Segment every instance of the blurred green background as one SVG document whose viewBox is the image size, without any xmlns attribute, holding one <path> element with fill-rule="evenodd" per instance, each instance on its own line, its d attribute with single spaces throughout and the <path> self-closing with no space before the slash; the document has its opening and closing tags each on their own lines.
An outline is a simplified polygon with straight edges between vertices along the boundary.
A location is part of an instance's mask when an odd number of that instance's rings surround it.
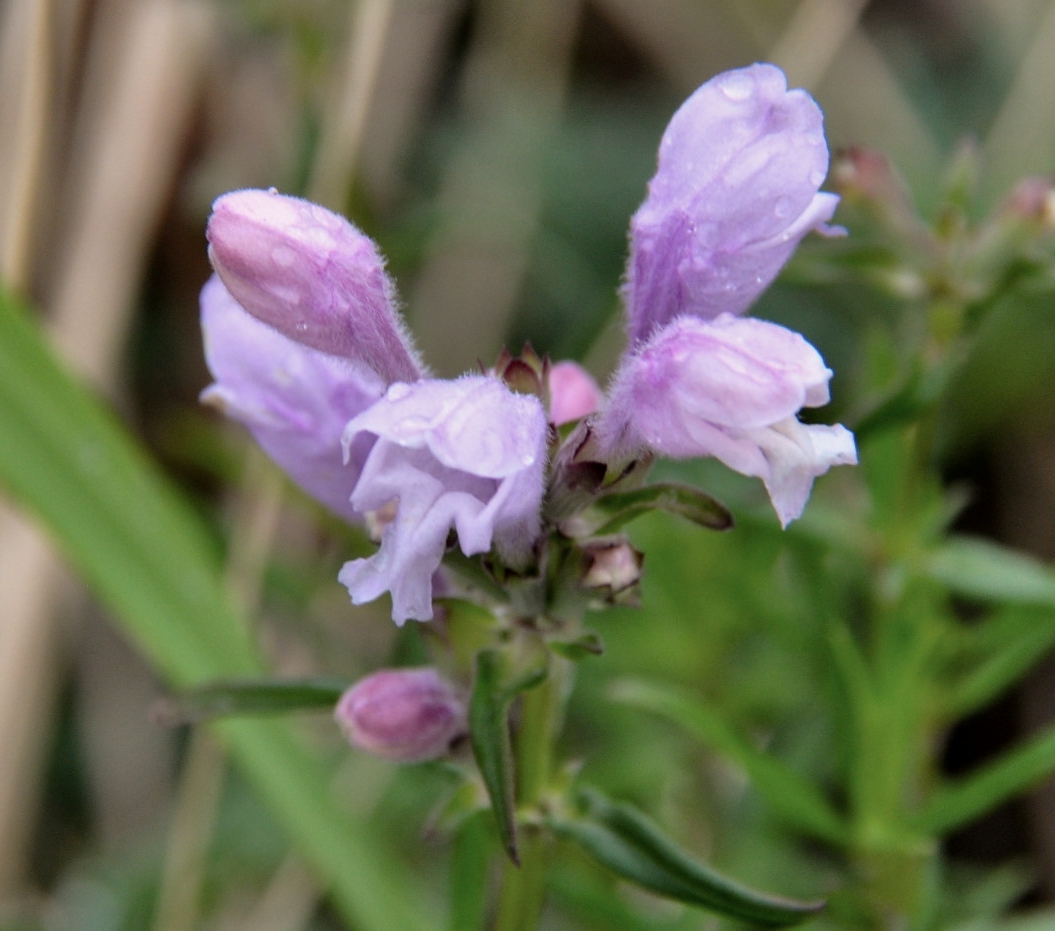
<svg viewBox="0 0 1055 931">
<path fill-rule="evenodd" d="M 450 377 L 527 340 L 555 358 L 579 358 L 604 382 L 623 347 L 616 293 L 625 256 L 627 220 L 642 198 L 664 123 L 686 94 L 719 70 L 773 60 L 821 102 L 832 147 L 867 146 L 887 153 L 925 217 L 947 193 L 957 165 L 980 165 L 969 214 L 985 216 L 1020 177 L 1055 168 L 1055 3 L 1045 0 L 314 0 L 8 0 L 0 9 L 0 267 L 5 284 L 35 307 L 59 355 L 119 411 L 229 544 L 234 577 L 275 670 L 288 675 L 324 671 L 352 678 L 422 650 L 417 629 L 396 635 L 384 605 L 352 608 L 335 578 L 342 561 L 368 544 L 286 488 L 248 448 L 245 434 L 196 406 L 207 380 L 197 326 L 197 292 L 209 273 L 202 232 L 212 199 L 230 188 L 275 186 L 342 210 L 381 243 L 421 349 L 438 374 Z M 271 817 L 234 770 L 194 782 L 187 736 L 154 726 L 148 712 L 165 688 L 13 505 L 0 509 L 0 929 L 323 929 L 343 926 Z M 597 621 L 609 652 L 584 670 L 565 741 L 595 781 L 680 825 L 682 839 L 751 880 L 806 894 L 824 891 L 828 865 L 820 855 L 803 870 L 737 776 L 677 731 L 612 701 L 611 684 L 624 675 L 663 677 L 705 696 L 751 733 L 779 735 L 781 754 L 823 781 L 825 672 L 811 668 L 810 598 L 785 571 L 795 554 L 757 514 L 760 489 L 705 465 L 670 470 L 714 490 L 748 516 L 745 533 L 718 537 L 649 519 L 634 534 L 648 554 L 643 610 L 616 609 Z M 1055 559 L 1055 327 L 1052 288 L 994 312 L 942 423 L 943 468 L 971 494 L 960 525 Z M 865 400 L 865 338 L 875 320 L 894 319 L 892 291 L 838 276 L 824 242 L 810 242 L 755 312 L 803 330 L 836 371 L 827 422 L 853 423 Z M 449 777 L 429 766 L 401 770 L 345 752 L 325 715 L 303 728 L 313 748 L 344 761 L 338 790 L 350 810 L 376 827 L 408 874 L 441 903 L 449 845 L 426 825 Z M 964 913 L 975 898 L 1039 905 L 1055 896 L 1055 793 L 1044 788 L 949 841 L 963 866 Z M 1015 693 L 950 735 L 945 764 L 954 773 L 1055 716 L 1055 678 L 1042 668 Z M 562 873 L 552 927 L 612 928 L 588 865 Z M 200 891 L 190 918 L 164 906 L 180 830 L 201 841 L 188 885 Z M 653 904 L 649 927 L 710 927 L 698 914 Z M 854 479 L 837 474 L 819 482 L 820 501 Z M 983 885 L 972 870 L 1000 864 Z"/>
</svg>

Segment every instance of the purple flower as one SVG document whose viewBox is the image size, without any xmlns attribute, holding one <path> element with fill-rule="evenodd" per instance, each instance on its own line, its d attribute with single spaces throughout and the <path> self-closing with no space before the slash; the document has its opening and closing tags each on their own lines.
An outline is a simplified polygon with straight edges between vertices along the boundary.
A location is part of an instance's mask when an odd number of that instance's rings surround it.
<svg viewBox="0 0 1055 931">
<path fill-rule="evenodd" d="M 842 426 L 804 426 L 795 417 L 800 408 L 824 405 L 829 400 L 828 383 L 832 374 L 817 351 L 802 336 L 770 322 L 725 314 L 709 322 L 685 315 L 662 329 L 645 345 L 625 358 L 613 381 L 606 409 L 596 426 L 603 445 L 615 458 L 631 458 L 647 450 L 674 458 L 713 456 L 739 473 L 762 478 L 783 526 L 800 515 L 808 498 L 813 479 L 835 465 L 856 463 L 853 435 Z"/>
<path fill-rule="evenodd" d="M 762 478 L 783 527 L 802 513 L 814 479 L 834 465 L 856 463 L 853 435 L 842 426 L 805 426 L 796 419 L 799 409 L 826 404 L 831 374 L 816 350 L 798 334 L 771 323 L 739 317 L 781 269 L 803 236 L 813 228 L 825 233 L 839 198 L 818 191 L 829 165 L 820 109 L 804 90 L 787 90 L 784 74 L 773 65 L 758 64 L 719 75 L 700 87 L 674 115 L 661 141 L 658 166 L 646 199 L 631 221 L 630 256 L 624 289 L 630 345 L 611 386 L 607 404 L 594 426 L 604 452 L 618 461 L 653 453 L 678 458 L 713 456 L 738 472 Z"/>
<path fill-rule="evenodd" d="M 787 90 L 784 74 L 773 65 L 758 64 L 718 75 L 700 87 L 675 113 L 661 140 L 657 171 L 649 186 L 648 196 L 631 221 L 630 254 L 623 293 L 631 345 L 637 345 L 682 313 L 710 319 L 722 313 L 742 313 L 772 281 L 806 233 L 813 229 L 826 232 L 839 197 L 818 191 L 829 166 L 820 108 L 804 90 Z"/>
<path fill-rule="evenodd" d="M 202 393 L 202 399 L 248 427 L 259 445 L 307 492 L 346 520 L 356 518 L 349 499 L 370 444 L 366 437 L 349 451 L 347 461 L 342 463 L 341 439 L 346 423 L 376 401 L 384 393 L 384 384 L 372 371 L 296 343 L 248 314 L 231 296 L 219 278 L 213 275 L 201 291 L 201 319 L 207 363 L 216 381 Z"/>
<path fill-rule="evenodd" d="M 353 745 L 382 758 L 399 762 L 415 762 L 437 758 L 447 753 L 453 741 L 464 734 L 467 728 L 465 706 L 452 687 L 433 668 L 422 668 L 380 670 L 361 680 L 342 695 L 335 709 L 335 719 Z"/>
<path fill-rule="evenodd" d="M 521 566 L 528 558 L 538 533 L 547 428 L 545 412 L 537 398 L 512 393 L 496 378 L 485 376 L 465 376 L 455 381 L 429 380 L 391 385 L 383 398 L 349 422 L 343 436 L 348 447 L 365 437 L 376 438 L 350 501 L 358 513 L 375 512 L 398 499 L 395 515 L 385 528 L 378 554 L 346 563 L 339 576 L 357 605 L 391 591 L 395 623 L 432 618 L 432 575 L 442 559 L 450 529 L 457 530 L 458 544 L 466 556 L 490 551 L 492 544 L 507 563 Z"/>
<path fill-rule="evenodd" d="M 208 363 L 217 382 L 203 396 L 248 425 L 265 450 L 306 490 L 341 515 L 356 521 L 371 516 L 384 525 L 380 551 L 372 558 L 349 562 L 339 575 L 357 605 L 392 591 L 394 621 L 432 618 L 432 576 L 441 563 L 451 529 L 466 555 L 495 550 L 510 566 L 526 563 L 538 534 L 547 446 L 547 418 L 537 398 L 513 393 L 496 377 L 474 376 L 452 381 L 428 380 L 395 311 L 394 291 L 373 242 L 342 218 L 308 202 L 268 191 L 237 191 L 217 199 L 209 225 L 210 255 L 217 273 L 202 292 L 202 318 Z"/>
<path fill-rule="evenodd" d="M 263 190 L 239 190 L 219 197 L 214 204 L 207 230 L 210 260 L 232 296 L 245 310 L 301 344 L 366 365 L 385 381 L 412 381 L 426 374 L 396 313 L 395 291 L 373 241 L 344 218 L 308 201 Z"/>
</svg>

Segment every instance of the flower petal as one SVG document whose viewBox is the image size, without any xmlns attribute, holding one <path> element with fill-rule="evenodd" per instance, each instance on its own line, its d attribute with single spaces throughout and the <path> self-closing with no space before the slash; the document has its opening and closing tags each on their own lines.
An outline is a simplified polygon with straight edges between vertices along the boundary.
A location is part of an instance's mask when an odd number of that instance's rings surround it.
<svg viewBox="0 0 1055 931">
<path fill-rule="evenodd" d="M 203 401 L 220 407 L 226 414 L 246 424 L 259 444 L 302 488 L 334 512 L 348 519 L 357 519 L 349 499 L 372 441 L 365 437 L 349 450 L 347 465 L 342 462 L 341 438 L 346 422 L 374 403 L 383 394 L 383 384 L 372 372 L 296 343 L 246 313 L 214 274 L 201 292 L 201 318 L 207 363 L 216 381 L 202 393 Z"/>
<path fill-rule="evenodd" d="M 614 380 L 607 405 L 596 425 L 597 436 L 613 458 L 637 456 L 645 449 L 674 458 L 715 457 L 739 473 L 762 478 L 783 524 L 800 515 L 814 478 L 835 465 L 856 462 L 852 433 L 841 427 L 803 426 L 795 417 L 801 407 L 825 403 L 831 373 L 816 350 L 797 333 L 766 321 L 724 315 L 710 322 L 683 316 L 664 327 L 641 350 L 626 357 Z"/>
<path fill-rule="evenodd" d="M 647 197 L 631 222 L 631 252 L 624 290 L 631 344 L 640 343 L 673 318 L 685 312 L 709 319 L 724 313 L 742 313 L 772 281 L 804 235 L 814 228 L 825 232 L 839 198 L 817 191 L 829 167 L 821 111 L 806 91 L 788 91 L 783 73 L 773 65 L 758 64 L 719 75 L 699 88 L 674 115 L 661 141 L 658 168 Z"/>
<path fill-rule="evenodd" d="M 356 605 L 374 599 L 387 590 L 393 594 L 393 619 L 400 625 L 408 619 L 425 620 L 432 618 L 432 576 L 442 559 L 450 529 L 456 531 L 460 548 L 467 556 L 488 551 L 493 546 L 509 564 L 524 563 L 538 534 L 547 430 L 546 417 L 537 398 L 515 394 L 494 377 L 466 376 L 455 381 L 430 380 L 390 386 L 383 398 L 349 422 L 344 434 L 345 444 L 359 443 L 364 435 L 375 441 L 351 500 L 360 513 L 376 510 L 397 499 L 395 517 L 385 526 L 379 552 L 370 558 L 348 562 L 339 576 Z"/>
</svg>

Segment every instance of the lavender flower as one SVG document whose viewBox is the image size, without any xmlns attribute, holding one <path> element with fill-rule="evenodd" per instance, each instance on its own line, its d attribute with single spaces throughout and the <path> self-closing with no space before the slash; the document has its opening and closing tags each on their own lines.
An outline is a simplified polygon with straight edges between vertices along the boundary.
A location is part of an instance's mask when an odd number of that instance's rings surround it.
<svg viewBox="0 0 1055 931">
<path fill-rule="evenodd" d="M 399 762 L 414 762 L 438 758 L 448 752 L 452 742 L 466 731 L 466 711 L 463 703 L 454 690 L 433 668 L 422 668 L 380 670 L 361 680 L 342 695 L 335 709 L 335 719 L 353 745 L 382 758 Z"/>
<path fill-rule="evenodd" d="M 817 351 L 802 336 L 770 322 L 724 314 L 711 322 L 682 316 L 658 332 L 643 348 L 625 358 L 613 381 L 605 414 L 597 427 L 603 443 L 616 458 L 632 458 L 647 449 L 676 459 L 711 455 L 739 473 L 762 478 L 783 527 L 802 513 L 814 479 L 834 465 L 856 463 L 853 435 L 842 426 L 806 426 L 795 418 L 799 409 L 827 404 L 831 374 Z"/>
<path fill-rule="evenodd" d="M 839 200 L 835 195 L 817 192 L 829 165 L 820 109 L 804 90 L 788 91 L 783 73 L 773 65 L 757 65 L 719 75 L 699 88 L 674 115 L 661 141 L 658 170 L 631 225 L 630 257 L 624 290 L 630 346 L 613 381 L 605 409 L 595 429 L 608 456 L 626 460 L 649 452 L 679 458 L 713 456 L 740 473 L 762 478 L 782 525 L 801 515 L 815 478 L 834 465 L 856 463 L 853 435 L 843 427 L 805 426 L 796 419 L 801 407 L 827 404 L 830 373 L 817 351 L 799 335 L 774 324 L 739 317 L 776 275 L 803 236 L 812 229 L 835 232 L 826 226 Z"/>
<path fill-rule="evenodd" d="M 631 346 L 642 342 L 678 315 L 688 313 L 709 320 L 724 312 L 742 314 L 770 283 L 806 233 L 813 229 L 826 232 L 839 197 L 818 191 L 829 166 L 821 110 L 804 90 L 787 91 L 785 75 L 773 65 L 760 64 L 720 74 L 700 87 L 674 114 L 661 140 L 657 172 L 650 183 L 648 196 L 631 221 L 631 247 L 624 293 Z"/>
<path fill-rule="evenodd" d="M 452 528 L 466 555 L 496 550 L 507 563 L 521 565 L 529 558 L 537 534 L 546 454 L 546 416 L 537 398 L 515 394 L 495 377 L 475 376 L 452 381 L 428 380 L 395 312 L 394 290 L 373 243 L 351 224 L 321 207 L 273 192 L 246 190 L 225 195 L 217 201 L 209 224 L 210 256 L 218 272 L 201 293 L 207 361 L 217 381 L 203 396 L 248 425 L 267 453 L 312 495 L 346 518 L 358 521 L 371 514 L 385 524 L 378 554 L 348 563 L 339 575 L 357 605 L 391 591 L 396 623 L 432 618 L 432 577 L 440 563 Z"/>
<path fill-rule="evenodd" d="M 524 564 L 538 533 L 546 439 L 546 416 L 537 398 L 512 393 L 497 379 L 486 376 L 465 376 L 455 381 L 425 380 L 413 384 L 393 383 L 383 398 L 349 422 L 343 436 L 347 449 L 362 436 L 377 437 L 350 501 L 358 513 L 376 511 L 398 498 L 396 516 L 385 526 L 380 551 L 372 557 L 346 563 L 339 576 L 357 605 L 392 591 L 394 620 L 400 625 L 407 619 L 426 620 L 432 617 L 432 573 L 440 563 L 450 528 L 457 530 L 458 544 L 466 556 L 489 551 L 493 545 L 508 564 Z"/>
</svg>

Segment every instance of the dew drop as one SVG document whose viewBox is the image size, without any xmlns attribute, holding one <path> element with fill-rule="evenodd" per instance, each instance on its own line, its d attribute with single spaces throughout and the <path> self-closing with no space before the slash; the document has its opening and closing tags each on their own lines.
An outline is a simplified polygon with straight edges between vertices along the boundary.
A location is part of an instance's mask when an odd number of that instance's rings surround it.
<svg viewBox="0 0 1055 931">
<path fill-rule="evenodd" d="M 295 331 L 299 333 L 307 333 L 309 328 L 307 321 L 298 321 L 294 326 Z"/>
<path fill-rule="evenodd" d="M 398 401 L 408 396 L 411 390 L 410 386 L 404 383 L 396 382 L 389 386 L 386 395 L 387 399 L 393 401 Z"/>
<path fill-rule="evenodd" d="M 816 187 L 820 186 L 824 180 L 825 176 L 823 172 L 818 171 L 814 171 L 810 172 L 809 177 L 810 184 Z"/>
<path fill-rule="evenodd" d="M 777 218 L 786 218 L 790 215 L 793 205 L 790 197 L 783 197 L 778 198 L 774 206 L 774 213 Z"/>
<path fill-rule="evenodd" d="M 735 101 L 742 101 L 748 98 L 753 88 L 753 81 L 746 74 L 734 73 L 726 76 L 720 80 L 719 89 L 729 99 Z"/>
<path fill-rule="evenodd" d="M 267 189 L 267 193 L 271 195 L 278 195 L 278 191 L 277 187 L 272 186 Z"/>
</svg>

